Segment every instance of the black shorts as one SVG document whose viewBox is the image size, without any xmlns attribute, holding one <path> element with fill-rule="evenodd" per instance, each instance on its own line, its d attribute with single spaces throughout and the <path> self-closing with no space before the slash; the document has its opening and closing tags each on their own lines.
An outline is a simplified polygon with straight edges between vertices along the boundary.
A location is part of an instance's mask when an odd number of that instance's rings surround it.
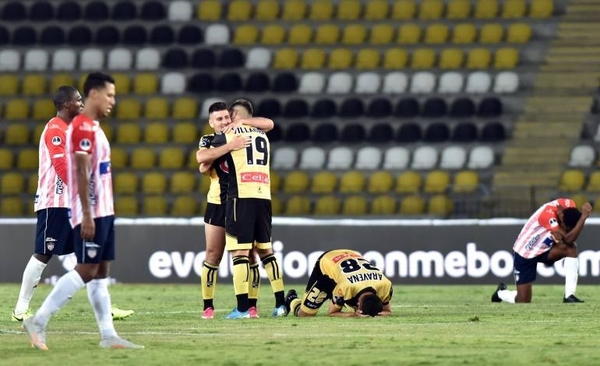
<svg viewBox="0 0 600 366">
<path fill-rule="evenodd" d="M 72 253 L 74 251 L 73 244 L 73 233 L 69 219 L 69 209 L 65 208 L 45 208 L 36 212 L 37 216 L 35 246 L 34 251 L 36 254 L 55 255 L 63 255 Z"/>
<path fill-rule="evenodd" d="M 241 199 L 237 198 L 227 200 L 225 227 L 226 229 L 226 242 L 227 250 L 251 249 L 253 244 L 262 249 L 271 246 L 272 216 L 271 201 L 266 199 L 244 198 Z"/>
<path fill-rule="evenodd" d="M 99 263 L 102 261 L 111 261 L 115 259 L 115 241 L 114 216 L 94 218 L 95 228 L 95 235 L 93 241 L 87 241 L 81 238 L 81 224 L 77 225 L 73 230 L 75 254 L 76 254 L 78 263 Z"/>
<path fill-rule="evenodd" d="M 302 305 L 306 307 L 305 312 L 316 314 L 316 310 L 320 308 L 325 301 L 332 299 L 333 291 L 336 285 L 333 279 L 324 274 L 321 269 L 320 262 L 321 258 L 328 252 L 325 252 L 318 258 L 312 271 L 302 300 Z"/>
<path fill-rule="evenodd" d="M 207 203 L 207 204 L 204 216 L 204 222 L 208 224 L 216 226 L 225 227 L 225 205 L 219 204 Z"/>
<path fill-rule="evenodd" d="M 554 262 L 548 260 L 549 252 L 551 251 L 547 251 L 542 254 L 536 257 L 527 259 L 514 252 L 514 273 L 515 283 L 518 285 L 522 284 L 531 283 L 536 280 L 537 270 L 537 264 L 542 263 L 548 266 L 552 266 Z"/>
</svg>

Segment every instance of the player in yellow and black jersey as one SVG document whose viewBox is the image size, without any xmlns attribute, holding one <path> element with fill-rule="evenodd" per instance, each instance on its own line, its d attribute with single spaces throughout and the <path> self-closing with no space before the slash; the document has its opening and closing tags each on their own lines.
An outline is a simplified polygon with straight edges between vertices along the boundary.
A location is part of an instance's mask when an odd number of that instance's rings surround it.
<svg viewBox="0 0 600 366">
<path fill-rule="evenodd" d="M 390 302 L 393 294 L 392 283 L 380 270 L 376 268 L 356 251 L 345 249 L 327 251 L 319 257 L 312 272 L 303 297 L 299 299 L 295 290 L 290 290 L 286 296 L 286 307 L 297 317 L 308 317 L 315 316 L 322 305 L 326 300 L 331 300 L 328 312 L 328 316 L 342 316 L 346 317 L 359 316 L 382 316 L 391 314 L 391 307 Z M 352 308 L 353 312 L 343 312 L 342 309 L 346 306 Z"/>
</svg>

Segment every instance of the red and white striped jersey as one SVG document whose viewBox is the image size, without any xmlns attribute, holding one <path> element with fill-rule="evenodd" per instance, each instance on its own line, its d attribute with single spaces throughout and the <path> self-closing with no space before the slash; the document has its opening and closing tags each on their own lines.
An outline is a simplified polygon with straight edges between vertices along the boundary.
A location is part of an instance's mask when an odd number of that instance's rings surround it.
<svg viewBox="0 0 600 366">
<path fill-rule="evenodd" d="M 114 204 L 110 156 L 111 152 L 109 142 L 104 132 L 100 127 L 99 123 L 80 113 L 79 117 L 75 117 L 67 130 L 67 151 L 69 155 L 69 182 L 71 201 L 71 225 L 74 227 L 81 223 L 83 214 L 78 190 L 75 158 L 75 154 L 87 154 L 91 155 L 90 198 L 93 218 L 105 217 L 114 215 Z"/>
<path fill-rule="evenodd" d="M 559 227 L 557 216 L 558 206 L 565 208 L 576 207 L 575 201 L 569 199 L 561 198 L 542 205 L 526 222 L 513 246 L 514 251 L 524 258 L 533 258 L 538 256 L 551 249 L 554 242 L 551 236 L 552 231 Z"/>
<path fill-rule="evenodd" d="M 39 143 L 39 156 L 38 183 L 34 203 L 34 212 L 44 209 L 49 208 L 69 208 L 69 196 L 67 184 L 67 158 L 65 152 L 66 132 L 68 125 L 65 121 L 58 117 L 53 117 L 46 125 L 41 135 Z"/>
</svg>

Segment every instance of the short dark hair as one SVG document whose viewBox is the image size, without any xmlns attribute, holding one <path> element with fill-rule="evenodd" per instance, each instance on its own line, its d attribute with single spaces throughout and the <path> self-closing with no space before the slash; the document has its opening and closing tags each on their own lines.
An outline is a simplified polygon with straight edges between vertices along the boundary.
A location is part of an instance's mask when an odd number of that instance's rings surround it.
<svg viewBox="0 0 600 366">
<path fill-rule="evenodd" d="M 217 111 L 227 110 L 227 106 L 226 103 L 222 102 L 216 102 L 212 104 L 209 107 L 208 111 L 209 115 Z"/>
<path fill-rule="evenodd" d="M 381 299 L 375 294 L 370 294 L 364 296 L 361 301 L 361 311 L 363 315 L 368 315 L 373 317 L 378 315 L 379 313 L 383 311 L 383 303 Z"/>
<path fill-rule="evenodd" d="M 107 74 L 99 72 L 91 72 L 86 78 L 83 88 L 84 94 L 86 97 L 89 96 L 90 91 L 94 89 L 101 89 L 105 88 L 107 82 L 108 83 L 115 84 L 115 79 L 111 76 Z"/>
<path fill-rule="evenodd" d="M 254 113 L 254 109 L 253 105 L 249 100 L 240 98 L 236 100 L 230 105 L 229 109 L 230 113 L 232 112 L 234 107 L 239 106 L 243 107 L 244 108 L 248 111 L 248 114 L 252 116 Z"/>
<path fill-rule="evenodd" d="M 53 102 L 57 110 L 62 109 L 63 105 L 71 100 L 78 91 L 75 87 L 69 86 L 60 86 L 56 91 L 53 96 Z"/>
<path fill-rule="evenodd" d="M 563 211 L 563 218 L 565 226 L 570 230 L 570 229 L 574 228 L 577 223 L 579 220 L 582 214 L 581 213 L 577 208 L 573 207 L 568 207 L 570 208 L 565 208 Z"/>
</svg>

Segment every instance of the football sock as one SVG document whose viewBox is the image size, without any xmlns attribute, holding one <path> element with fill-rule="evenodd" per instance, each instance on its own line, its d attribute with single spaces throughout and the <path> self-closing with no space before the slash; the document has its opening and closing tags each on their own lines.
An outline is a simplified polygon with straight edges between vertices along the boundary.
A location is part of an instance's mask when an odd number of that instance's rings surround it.
<svg viewBox="0 0 600 366">
<path fill-rule="evenodd" d="M 210 307 L 214 308 L 213 303 L 217 278 L 218 265 L 214 265 L 204 261 L 201 276 L 201 283 L 203 302 L 204 306 L 204 310 Z"/>
<path fill-rule="evenodd" d="M 275 306 L 278 307 L 285 304 L 284 285 L 282 277 L 282 271 L 278 264 L 278 263 L 274 254 L 269 254 L 261 259 L 270 281 L 275 298 L 276 302 Z"/>
<path fill-rule="evenodd" d="M 96 279 L 87 283 L 87 292 L 89 301 L 92 305 L 99 329 L 102 338 L 117 336 L 113 323 L 111 311 L 111 299 L 108 290 L 108 281 L 107 277 L 102 279 Z"/>
<path fill-rule="evenodd" d="M 499 292 L 498 290 L 498 295 L 501 300 L 505 302 L 511 303 L 515 303 L 515 299 L 517 294 L 517 290 L 500 290 Z"/>
<path fill-rule="evenodd" d="M 77 271 L 73 270 L 60 277 L 50 294 L 48 295 L 35 315 L 37 321 L 44 326 L 48 323 L 49 319 L 65 305 L 72 297 L 76 292 L 85 286 L 85 283 Z"/>
<path fill-rule="evenodd" d="M 250 307 L 256 307 L 259 294 L 260 284 L 260 280 L 259 263 L 254 263 L 249 266 L 250 273 L 249 290 L 248 292 L 249 304 Z"/>
<path fill-rule="evenodd" d="M 294 316 L 298 316 L 298 312 L 300 308 L 301 302 L 301 300 L 299 299 L 293 299 L 290 305 L 290 311 Z"/>
<path fill-rule="evenodd" d="M 248 305 L 249 275 L 249 260 L 248 256 L 234 256 L 233 259 L 233 273 L 234 291 L 236 295 L 237 301 L 237 310 L 241 312 L 247 311 L 249 307 Z"/>
<path fill-rule="evenodd" d="M 577 287 L 578 277 L 579 263 L 578 258 L 574 257 L 567 257 L 564 259 L 565 281 L 565 298 L 566 298 L 572 295 L 575 295 Z"/>
<path fill-rule="evenodd" d="M 18 314 L 25 312 L 28 308 L 35 289 L 39 283 L 42 274 L 47 265 L 44 263 L 38 260 L 32 255 L 27 264 L 23 273 L 22 282 L 17 303 L 14 312 Z"/>
</svg>

